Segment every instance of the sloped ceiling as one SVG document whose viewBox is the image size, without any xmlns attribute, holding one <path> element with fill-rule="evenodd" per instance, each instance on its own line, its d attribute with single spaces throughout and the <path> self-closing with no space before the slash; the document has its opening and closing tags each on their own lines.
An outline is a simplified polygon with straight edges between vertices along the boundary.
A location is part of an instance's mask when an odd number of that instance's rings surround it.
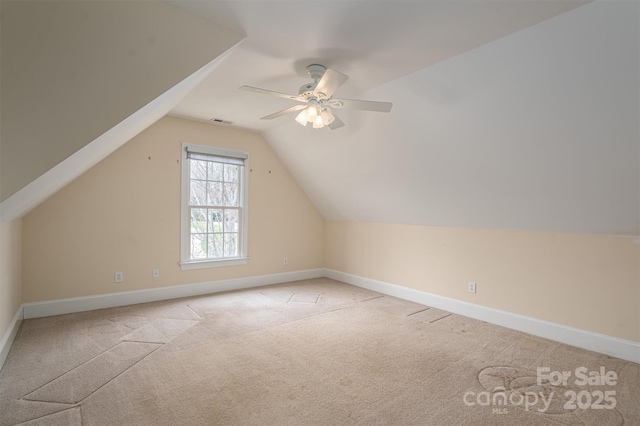
<svg viewBox="0 0 640 426">
<path fill-rule="evenodd" d="M 328 135 L 290 123 L 266 132 L 266 137 L 328 219 L 472 227 L 637 235 L 640 203 L 639 70 L 638 3 L 612 4 L 597 3 L 584 7 L 367 92 L 365 98 L 394 101 L 393 113 L 383 116 L 356 112 L 342 114 L 349 127 Z"/>
<path fill-rule="evenodd" d="M 326 219 L 470 227 L 639 235 L 640 210 L 639 95 L 639 6 L 638 2 L 530 1 L 450 2 L 356 1 L 180 1 L 168 1 L 174 8 L 155 2 L 100 2 L 92 9 L 79 2 L 2 2 L 2 200 L 14 193 L 126 118 L 132 119 L 136 110 L 238 41 L 240 32 L 248 38 L 173 110 L 171 114 L 205 120 L 216 117 L 234 122 L 237 126 L 261 132 Z M 238 91 L 244 83 L 290 93 L 309 80 L 303 69 L 310 63 L 321 63 L 351 76 L 338 93 L 339 97 L 392 101 L 395 107 L 389 115 L 354 111 L 339 112 L 348 126 L 335 131 L 302 128 L 289 117 L 267 121 L 258 118 L 292 105 L 287 100 Z M 16 5 L 37 18 L 29 25 L 13 25 Z M 127 7 L 125 15 L 132 31 L 108 24 Z M 96 14 L 96 7 L 111 11 Z"/>
<path fill-rule="evenodd" d="M 241 28 L 249 36 L 240 48 L 172 112 L 204 120 L 215 116 L 261 132 L 326 219 L 469 227 L 638 235 L 640 214 L 639 55 L 639 7 L 637 2 L 596 2 L 583 5 L 565 2 L 451 2 L 445 3 L 363 2 L 326 2 L 314 12 L 288 2 L 240 2 L 241 8 L 223 2 L 215 2 L 217 10 L 202 3 L 185 7 L 233 28 Z M 388 115 L 356 111 L 339 111 L 346 126 L 338 130 L 304 128 L 293 121 L 293 116 L 267 122 L 257 118 L 290 106 L 289 101 L 235 90 L 239 85 L 248 84 L 291 93 L 305 81 L 304 66 L 316 61 L 349 74 L 351 78 L 337 93 L 341 96 L 394 102 L 393 111 Z"/>
<path fill-rule="evenodd" d="M 191 88 L 198 82 L 191 78 L 243 39 L 243 35 L 214 25 L 204 19 L 157 1 L 108 1 L 90 2 L 68 1 L 2 1 L 2 50 L 1 83 L 2 87 L 0 165 L 0 193 L 2 220 L 13 219 L 97 162 L 130 138 L 162 116 L 185 95 L 179 90 L 171 92 L 171 100 L 166 94 L 185 82 L 193 81 Z M 93 153 L 68 166 L 66 161 L 98 140 L 102 143 Z M 48 172 L 63 164 L 64 171 Z M 113 132 L 127 122 L 126 129 Z M 29 186 L 29 195 L 23 192 Z M 146 114 L 139 114 L 146 107 Z"/>
</svg>

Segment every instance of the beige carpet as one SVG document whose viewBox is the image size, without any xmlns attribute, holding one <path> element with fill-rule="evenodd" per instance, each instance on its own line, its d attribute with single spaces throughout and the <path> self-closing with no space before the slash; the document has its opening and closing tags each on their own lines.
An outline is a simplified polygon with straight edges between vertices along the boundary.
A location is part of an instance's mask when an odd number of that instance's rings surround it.
<svg viewBox="0 0 640 426">
<path fill-rule="evenodd" d="M 640 365 L 560 344 L 432 308 L 386 296 L 325 278 L 227 293 L 58 316 L 24 321 L 0 376 L 0 425 L 299 425 L 640 425 Z M 617 375 L 616 384 L 576 384 L 576 369 L 582 367 L 597 373 L 602 368 Z M 572 374 L 565 385 L 537 377 L 537 367 L 549 367 L 549 372 L 568 371 Z"/>
</svg>

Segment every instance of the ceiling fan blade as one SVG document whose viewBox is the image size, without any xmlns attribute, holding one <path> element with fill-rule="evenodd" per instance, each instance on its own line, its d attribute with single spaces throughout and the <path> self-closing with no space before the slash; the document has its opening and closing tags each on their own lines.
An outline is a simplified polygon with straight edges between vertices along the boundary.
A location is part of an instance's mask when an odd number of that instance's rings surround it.
<svg viewBox="0 0 640 426">
<path fill-rule="evenodd" d="M 345 125 L 343 121 L 342 123 L 342 120 L 334 114 L 334 121 L 330 124 L 327 126 L 332 130 L 334 130 L 344 126 Z"/>
<path fill-rule="evenodd" d="M 322 77 L 318 83 L 313 93 L 320 98 L 329 99 L 335 92 L 349 77 L 346 75 L 334 70 L 330 69 L 326 69 Z"/>
<path fill-rule="evenodd" d="M 261 118 L 261 119 L 265 120 L 274 119 L 283 116 L 292 112 L 298 111 L 303 109 L 307 106 L 305 105 L 296 105 L 294 106 L 289 108 L 269 115 Z"/>
<path fill-rule="evenodd" d="M 381 112 L 390 112 L 393 104 L 389 102 L 368 101 L 362 100 L 334 99 L 330 100 L 329 105 L 334 108 L 340 108 L 362 110 Z"/>
<path fill-rule="evenodd" d="M 306 100 L 301 98 L 298 96 L 270 90 L 264 89 L 259 88 L 251 86 L 246 86 L 246 85 L 239 88 L 243 90 L 262 94 L 274 96 L 288 99 L 301 102 L 306 102 Z"/>
</svg>

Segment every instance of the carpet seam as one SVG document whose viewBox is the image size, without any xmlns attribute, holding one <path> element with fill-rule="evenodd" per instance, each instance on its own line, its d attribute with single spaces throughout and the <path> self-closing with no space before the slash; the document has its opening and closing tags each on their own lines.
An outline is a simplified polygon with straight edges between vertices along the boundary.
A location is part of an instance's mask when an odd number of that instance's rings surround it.
<svg viewBox="0 0 640 426">
<path fill-rule="evenodd" d="M 430 309 L 431 309 L 431 307 L 427 307 L 427 308 L 416 311 L 406 315 L 407 317 L 424 312 Z"/>
<path fill-rule="evenodd" d="M 366 302 L 383 298 L 388 296 L 383 295 L 379 295 L 381 296 L 374 297 L 367 299 L 365 299 L 361 301 L 355 302 L 356 304 L 358 303 L 362 303 Z"/>
<path fill-rule="evenodd" d="M 443 319 L 450 317 L 454 314 L 450 313 L 449 314 L 442 317 L 441 317 L 429 322 L 431 324 L 432 324 Z"/>
<path fill-rule="evenodd" d="M 108 351 L 123 343 L 124 342 L 120 341 L 119 342 L 94 356 L 86 361 L 79 364 L 52 379 L 33 390 L 24 395 L 18 399 L 22 400 L 33 401 L 38 401 L 36 400 L 32 400 L 25 398 L 29 395 L 39 390 L 45 386 L 60 378 L 74 370 L 93 360 L 102 355 Z"/>
<path fill-rule="evenodd" d="M 200 319 L 201 319 L 205 318 L 197 312 L 191 305 L 187 304 L 185 305 L 192 310 Z"/>
<path fill-rule="evenodd" d="M 127 368 L 99 387 L 84 398 L 79 401 L 78 404 L 80 404 L 86 400 L 88 398 L 113 381 L 129 370 L 136 366 L 136 365 L 161 348 L 164 344 L 159 344 L 158 347 L 153 350 L 143 357 Z"/>
<path fill-rule="evenodd" d="M 166 342 L 148 341 L 132 340 L 121 340 L 121 343 L 125 342 L 136 343 L 142 343 L 155 344 L 159 344 L 161 345 L 167 343 L 169 342 Z"/>
<path fill-rule="evenodd" d="M 51 413 L 41 416 L 26 420 L 26 421 L 19 423 L 20 424 L 21 424 L 38 420 L 68 411 L 72 410 L 76 408 L 80 408 L 80 406 L 78 403 L 74 404 L 70 407 L 65 408 L 62 410 Z M 35 402 L 45 402 L 49 403 L 49 401 L 34 401 L 28 400 L 26 401 Z"/>
<path fill-rule="evenodd" d="M 132 342 L 134 343 L 157 344 L 159 346 L 116 376 L 114 377 L 82 399 L 73 403 L 69 403 L 54 401 L 45 401 L 30 399 L 27 398 L 28 395 L 37 391 L 51 383 L 76 369 L 93 360 L 119 345 L 125 342 L 130 342 L 128 341 L 122 341 L 117 344 L 87 361 L 75 367 L 43 385 L 32 391 L 27 394 L 20 399 L 25 401 L 34 402 L 63 403 L 62 404 L 76 405 L 79 404 L 98 390 L 128 370 L 160 348 L 164 343 L 146 342 Z"/>
</svg>

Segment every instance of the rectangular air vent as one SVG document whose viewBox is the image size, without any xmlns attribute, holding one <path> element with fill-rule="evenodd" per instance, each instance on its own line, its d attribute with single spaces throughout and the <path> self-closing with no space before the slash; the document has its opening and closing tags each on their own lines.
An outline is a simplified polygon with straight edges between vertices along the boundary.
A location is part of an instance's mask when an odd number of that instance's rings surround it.
<svg viewBox="0 0 640 426">
<path fill-rule="evenodd" d="M 231 121 L 221 119 L 217 118 L 213 118 L 209 120 L 209 121 L 213 123 L 218 123 L 230 125 L 233 124 Z"/>
</svg>

